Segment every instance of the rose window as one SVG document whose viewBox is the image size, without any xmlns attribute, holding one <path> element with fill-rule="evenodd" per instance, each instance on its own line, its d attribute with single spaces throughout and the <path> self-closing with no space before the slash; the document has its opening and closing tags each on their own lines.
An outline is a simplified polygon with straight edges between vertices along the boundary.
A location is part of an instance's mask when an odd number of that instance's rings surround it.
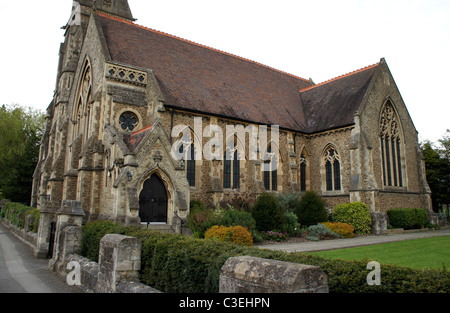
<svg viewBox="0 0 450 313">
<path fill-rule="evenodd" d="M 139 123 L 138 118 L 135 113 L 129 112 L 125 112 L 120 116 L 119 121 L 119 123 L 122 129 L 122 130 L 132 132 L 136 128 Z"/>
</svg>

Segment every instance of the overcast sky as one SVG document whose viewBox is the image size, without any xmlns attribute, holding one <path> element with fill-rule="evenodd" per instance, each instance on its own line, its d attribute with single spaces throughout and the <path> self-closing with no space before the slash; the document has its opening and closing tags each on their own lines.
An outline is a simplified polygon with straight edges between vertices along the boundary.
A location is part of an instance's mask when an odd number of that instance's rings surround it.
<svg viewBox="0 0 450 313">
<path fill-rule="evenodd" d="M 265 64 L 307 79 L 311 78 L 318 83 L 378 62 L 380 58 L 385 57 L 419 134 L 419 139 L 436 141 L 443 136 L 450 125 L 450 0 L 444 0 L 307 0 L 158 0 L 129 0 L 136 23 Z M 63 40 L 64 31 L 60 28 L 67 23 L 71 12 L 72 0 L 0 0 L 0 104 L 17 104 L 45 110 L 50 102 L 55 88 L 59 46 Z"/>
</svg>

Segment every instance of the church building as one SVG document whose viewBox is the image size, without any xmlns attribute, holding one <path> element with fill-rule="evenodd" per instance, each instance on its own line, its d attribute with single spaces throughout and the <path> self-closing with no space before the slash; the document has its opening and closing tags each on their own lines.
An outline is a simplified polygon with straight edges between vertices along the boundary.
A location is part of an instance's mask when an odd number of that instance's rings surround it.
<svg viewBox="0 0 450 313">
<path fill-rule="evenodd" d="M 55 94 L 47 110 L 46 127 L 34 176 L 32 203 L 50 219 L 65 200 L 77 201 L 85 214 L 85 221 L 104 219 L 130 224 L 144 224 L 150 228 L 179 232 L 189 212 L 189 202 L 195 199 L 209 205 L 216 205 L 238 197 L 252 200 L 264 192 L 276 193 L 314 191 L 322 196 L 330 208 L 342 203 L 361 201 L 367 204 L 371 211 L 384 213 L 390 208 L 409 207 L 431 209 L 429 188 L 426 180 L 424 161 L 419 147 L 417 131 L 385 60 L 319 84 L 240 57 L 139 25 L 135 21 L 127 0 L 74 0 L 72 14 L 65 28 L 65 39 L 60 48 Z M 229 127 L 244 130 L 244 137 L 226 132 Z M 267 145 L 260 145 L 263 138 L 267 137 Z"/>
</svg>

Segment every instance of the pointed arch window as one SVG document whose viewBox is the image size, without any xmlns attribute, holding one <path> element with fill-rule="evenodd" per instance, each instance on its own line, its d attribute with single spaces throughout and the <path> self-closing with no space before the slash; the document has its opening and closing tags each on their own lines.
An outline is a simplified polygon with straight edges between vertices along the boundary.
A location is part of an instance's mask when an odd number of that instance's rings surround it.
<svg viewBox="0 0 450 313">
<path fill-rule="evenodd" d="M 310 188 L 308 188 L 309 184 L 309 164 L 308 155 L 305 149 L 304 149 L 301 154 L 300 158 L 299 177 L 300 186 L 300 191 L 306 191 Z"/>
<path fill-rule="evenodd" d="M 178 140 L 181 140 L 178 148 L 178 152 L 182 155 L 182 159 L 184 162 L 185 169 L 188 182 L 190 187 L 195 187 L 196 183 L 196 172 L 195 149 L 195 144 L 191 141 L 192 135 L 187 131 L 180 135 L 183 137 Z"/>
<path fill-rule="evenodd" d="M 275 155 L 275 149 L 271 146 L 273 145 L 269 145 L 268 148 L 266 157 L 264 159 L 264 185 L 266 190 L 278 191 L 278 163 L 279 161 L 278 156 Z"/>
<path fill-rule="evenodd" d="M 403 187 L 402 152 L 401 148 L 402 144 L 402 140 L 398 116 L 392 103 L 389 99 L 382 109 L 380 121 L 380 137 L 381 153 L 383 172 L 383 185 L 386 186 Z"/>
<path fill-rule="evenodd" d="M 240 187 L 240 162 L 239 153 L 237 147 L 237 140 L 238 139 L 234 138 L 233 144 L 235 145 L 227 147 L 224 157 L 223 186 L 224 188 L 228 188 L 239 189 Z"/>
<path fill-rule="evenodd" d="M 76 101 L 77 104 L 73 113 L 73 121 L 74 125 L 73 132 L 73 140 L 83 131 L 84 135 L 83 141 L 85 141 L 89 135 L 91 119 L 91 114 L 92 84 L 92 75 L 91 68 L 87 60 L 82 74 L 82 78 L 79 84 L 77 96 Z"/>
<path fill-rule="evenodd" d="M 327 191 L 341 191 L 341 170 L 340 157 L 335 147 L 330 146 L 325 150 L 324 159 L 325 170 L 326 188 Z"/>
</svg>

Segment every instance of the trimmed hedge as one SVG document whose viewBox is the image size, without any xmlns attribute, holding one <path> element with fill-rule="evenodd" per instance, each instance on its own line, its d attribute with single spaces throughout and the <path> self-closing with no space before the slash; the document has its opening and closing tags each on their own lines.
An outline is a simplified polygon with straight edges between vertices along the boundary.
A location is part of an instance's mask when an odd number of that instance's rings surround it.
<svg viewBox="0 0 450 313">
<path fill-rule="evenodd" d="M 109 222 L 93 222 L 84 227 L 83 241 L 85 245 L 84 250 L 93 252 L 99 245 L 100 238 L 108 230 L 118 233 L 139 238 L 142 243 L 142 253 L 140 278 L 143 283 L 167 293 L 217 293 L 219 286 L 220 269 L 229 257 L 246 255 L 289 262 L 320 266 L 327 275 L 331 293 L 446 293 L 450 292 L 450 273 L 446 271 L 434 270 L 418 270 L 388 265 L 381 265 L 381 286 L 368 286 L 366 278 L 370 271 L 366 268 L 369 260 L 355 261 L 331 260 L 311 255 L 259 249 L 254 247 L 246 247 L 226 242 L 190 238 L 185 236 L 168 234 L 147 230 L 135 227 L 127 227 Z"/>
<path fill-rule="evenodd" d="M 29 214 L 35 216 L 33 222 L 29 224 L 27 230 L 32 232 L 37 233 L 39 222 L 40 214 L 38 209 L 24 205 L 24 204 L 12 202 L 9 202 L 5 204 L 2 217 L 8 220 L 14 225 L 22 229 L 24 228 L 25 224 L 25 219 Z"/>
<path fill-rule="evenodd" d="M 412 229 L 419 229 L 425 226 L 428 220 L 428 214 L 426 209 L 412 208 L 400 208 L 398 209 L 392 209 L 387 211 L 388 216 L 390 225 L 395 228 Z"/>
</svg>

